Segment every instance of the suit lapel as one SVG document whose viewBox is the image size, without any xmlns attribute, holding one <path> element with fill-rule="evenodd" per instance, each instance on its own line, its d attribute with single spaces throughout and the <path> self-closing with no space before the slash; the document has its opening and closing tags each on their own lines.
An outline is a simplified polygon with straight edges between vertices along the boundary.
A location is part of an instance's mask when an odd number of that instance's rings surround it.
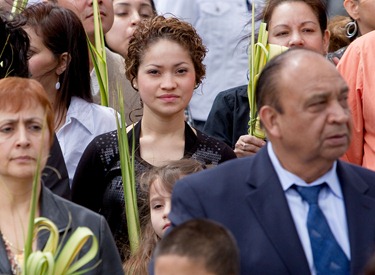
<svg viewBox="0 0 375 275">
<path fill-rule="evenodd" d="M 375 242 L 375 199 L 365 194 L 369 191 L 369 186 L 358 176 L 356 171 L 350 166 L 339 161 L 337 168 L 337 172 L 341 185 L 345 202 L 351 255 L 351 274 L 359 274 L 363 272 L 363 268 L 373 251 L 373 246 Z"/>
<path fill-rule="evenodd" d="M 269 158 L 266 147 L 256 154 L 251 170 L 252 174 L 249 179 L 249 183 L 254 190 L 248 195 L 247 200 L 251 208 L 272 244 L 280 257 L 285 264 L 287 270 L 292 274 L 309 274 L 310 272 L 307 260 L 300 240 L 283 190 L 280 183 L 277 175 Z"/>
</svg>

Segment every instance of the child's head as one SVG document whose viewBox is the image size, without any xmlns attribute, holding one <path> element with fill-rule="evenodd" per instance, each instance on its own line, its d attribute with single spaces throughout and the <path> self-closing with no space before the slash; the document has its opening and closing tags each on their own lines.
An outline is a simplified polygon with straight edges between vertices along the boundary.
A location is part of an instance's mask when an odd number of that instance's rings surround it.
<svg viewBox="0 0 375 275">
<path fill-rule="evenodd" d="M 239 253 L 234 239 L 230 232 L 222 226 L 215 222 L 201 219 L 197 219 L 188 221 L 176 227 L 159 242 L 155 250 L 154 256 L 155 260 L 155 267 L 154 274 L 159 275 L 178 274 L 183 275 L 187 274 L 206 275 L 234 275 L 239 274 Z"/>
<path fill-rule="evenodd" d="M 151 222 L 156 234 L 161 238 L 165 231 L 170 226 L 170 222 L 167 218 L 171 208 L 171 195 L 173 187 L 177 180 L 184 176 L 203 170 L 202 164 L 193 159 L 181 159 L 183 160 L 171 161 L 167 165 L 160 167 L 156 167 L 147 173 L 142 178 L 142 185 L 149 193 L 148 199 L 150 211 Z"/>
</svg>

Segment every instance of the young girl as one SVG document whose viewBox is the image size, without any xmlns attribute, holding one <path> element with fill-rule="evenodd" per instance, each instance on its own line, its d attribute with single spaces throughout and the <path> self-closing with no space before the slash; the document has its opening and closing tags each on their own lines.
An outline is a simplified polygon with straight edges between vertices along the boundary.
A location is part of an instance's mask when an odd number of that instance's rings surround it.
<svg viewBox="0 0 375 275">
<path fill-rule="evenodd" d="M 182 160 L 172 161 L 164 166 L 154 168 L 142 175 L 141 182 L 141 186 L 148 194 L 148 199 L 149 215 L 145 216 L 145 223 L 146 225 L 141 237 L 141 243 L 138 250 L 124 265 L 125 274 L 148 274 L 148 265 L 153 251 L 156 245 L 170 225 L 168 217 L 171 207 L 171 196 L 173 187 L 177 181 L 184 176 L 203 170 L 204 166 L 196 160 L 190 159 L 180 159 Z"/>
</svg>

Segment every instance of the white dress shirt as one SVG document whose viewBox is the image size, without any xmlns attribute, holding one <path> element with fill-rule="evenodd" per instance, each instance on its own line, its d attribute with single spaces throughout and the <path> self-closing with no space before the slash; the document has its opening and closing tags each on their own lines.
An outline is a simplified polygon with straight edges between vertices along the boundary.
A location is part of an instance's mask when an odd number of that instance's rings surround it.
<svg viewBox="0 0 375 275">
<path fill-rule="evenodd" d="M 89 103 L 82 99 L 76 97 L 72 97 L 70 105 L 67 112 L 65 124 L 58 130 L 56 134 L 63 154 L 69 176 L 70 186 L 72 183 L 73 177 L 79 161 L 85 149 L 92 139 L 98 135 L 117 129 L 116 118 L 117 113 L 114 109 L 98 105 L 99 104 Z"/>
<path fill-rule="evenodd" d="M 309 207 L 307 202 L 303 201 L 302 198 L 295 189 L 291 188 L 294 184 L 301 186 L 314 186 L 326 182 L 329 188 L 323 188 L 319 194 L 318 203 L 322 211 L 325 216 L 333 234 L 339 244 L 350 261 L 350 248 L 347 223 L 346 214 L 343 196 L 336 170 L 337 163 L 334 162 L 333 167 L 324 175 L 311 183 L 307 184 L 304 180 L 284 169 L 278 159 L 273 150 L 271 142 L 267 142 L 267 148 L 269 156 L 278 176 L 285 194 L 294 222 L 312 273 L 312 274 L 316 274 L 313 262 L 313 256 L 308 232 L 306 224 Z"/>
</svg>

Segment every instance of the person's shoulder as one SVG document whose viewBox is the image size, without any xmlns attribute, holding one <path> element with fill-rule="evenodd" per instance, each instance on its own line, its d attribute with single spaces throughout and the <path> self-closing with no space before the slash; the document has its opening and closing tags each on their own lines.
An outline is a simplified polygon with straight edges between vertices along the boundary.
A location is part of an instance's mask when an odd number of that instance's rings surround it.
<svg viewBox="0 0 375 275">
<path fill-rule="evenodd" d="M 74 114 L 78 114 L 78 116 L 106 116 L 111 115 L 111 117 L 115 117 L 116 112 L 113 108 L 105 106 L 103 106 L 99 104 L 91 102 L 89 102 L 81 98 L 74 96 L 71 99 L 70 105 L 68 111 L 70 113 L 74 115 Z"/>
<path fill-rule="evenodd" d="M 242 85 L 236 87 L 230 88 L 221 92 L 217 95 L 218 98 L 222 98 L 224 99 L 236 97 L 241 96 L 247 97 L 247 85 Z"/>
<path fill-rule="evenodd" d="M 204 194 L 207 190 L 207 193 L 212 195 L 213 190 L 212 187 L 215 186 L 215 192 L 221 193 L 225 193 L 226 191 L 235 193 L 237 189 L 233 191 L 233 185 L 240 186 L 247 182 L 251 172 L 249 168 L 252 162 L 251 158 L 241 158 L 230 160 L 213 167 L 207 167 L 205 170 L 197 172 L 182 178 L 176 185 L 179 190 L 183 190 L 187 188 L 192 190 L 196 190 L 200 194 Z"/>
<path fill-rule="evenodd" d="M 205 133 L 197 129 L 195 129 L 197 134 L 197 143 L 207 149 L 211 148 L 215 148 L 219 150 L 219 152 L 229 154 L 229 159 L 236 158 L 236 156 L 232 148 L 224 142 L 208 135 Z"/>
<path fill-rule="evenodd" d="M 87 155 L 89 151 L 92 154 L 97 154 L 101 155 L 103 153 L 107 155 L 110 151 L 113 154 L 119 150 L 117 150 L 118 144 L 118 139 L 117 130 L 113 130 L 113 131 L 106 132 L 98 135 L 94 137 L 88 145 L 85 150 L 85 151 Z"/>
<path fill-rule="evenodd" d="M 111 80 L 115 79 L 118 83 L 114 83 L 117 85 L 125 85 L 119 80 L 124 80 L 126 79 L 125 74 L 125 61 L 123 57 L 119 54 L 111 51 L 111 50 L 106 47 L 105 49 L 106 51 L 106 59 L 108 71 L 109 84 L 111 84 Z M 118 81 L 116 80 L 119 79 Z"/>
<path fill-rule="evenodd" d="M 347 172 L 348 170 L 350 174 L 355 173 L 359 175 L 363 175 L 366 178 L 375 178 L 375 171 L 365 168 L 361 166 L 343 161 L 340 161 L 340 164 L 344 167 Z M 375 185 L 375 182 L 374 183 Z"/>
<path fill-rule="evenodd" d="M 112 62 L 124 64 L 124 62 L 125 62 L 123 57 L 119 54 L 112 51 L 108 48 L 106 46 L 105 50 L 106 52 L 106 56 L 107 62 Z"/>
<path fill-rule="evenodd" d="M 116 110 L 111 107 L 104 106 L 94 103 L 90 103 L 90 108 L 92 109 L 93 115 L 99 117 L 107 119 L 108 118 L 114 121 L 114 122 L 116 121 L 116 117 L 118 114 Z"/>
<path fill-rule="evenodd" d="M 211 120 L 215 120 L 216 113 L 222 113 L 222 114 L 226 112 L 230 113 L 234 112 L 235 105 L 241 104 L 245 101 L 246 102 L 248 101 L 247 90 L 247 85 L 242 85 L 219 92 L 216 96 L 209 116 L 208 121 L 211 119 Z"/>
<path fill-rule="evenodd" d="M 115 109 L 111 107 L 105 106 L 95 103 L 89 103 L 91 108 L 95 111 L 98 112 L 104 112 L 113 114 L 116 113 Z"/>
<path fill-rule="evenodd" d="M 346 175 L 347 178 L 351 178 L 356 180 L 356 184 L 359 186 L 360 183 L 357 182 L 362 181 L 366 186 L 371 188 L 375 196 L 375 171 L 365 168 L 361 166 L 343 161 L 339 160 L 341 161 L 338 161 L 338 169 L 337 169 L 339 176 Z"/>
<path fill-rule="evenodd" d="M 106 142 L 115 142 L 117 143 L 118 136 L 117 132 L 117 128 L 116 130 L 110 131 L 99 135 L 94 138 L 93 141 L 101 143 Z"/>
<path fill-rule="evenodd" d="M 375 42 L 375 30 L 372 31 L 361 36 L 354 40 L 351 44 L 356 45 L 372 44 L 370 45 L 373 46 Z"/>
<path fill-rule="evenodd" d="M 229 148 L 230 148 L 227 144 L 222 141 L 219 140 L 211 136 L 210 136 L 203 132 L 198 129 L 195 129 L 195 130 L 197 134 L 198 143 L 202 143 L 208 145 L 216 146 L 224 148 L 228 147 Z"/>
<path fill-rule="evenodd" d="M 375 30 L 356 38 L 353 42 L 350 43 L 345 52 L 342 59 L 345 59 L 348 55 L 350 59 L 351 57 L 352 59 L 351 53 L 354 53 L 360 56 L 362 56 L 375 55 L 375 51 L 373 51 L 373 49 L 375 42 Z"/>
<path fill-rule="evenodd" d="M 45 207 L 56 207 L 66 215 L 71 216 L 72 222 L 77 223 L 83 226 L 88 225 L 87 222 L 95 224 L 98 224 L 102 222 L 103 217 L 99 214 L 87 208 L 65 199 L 53 193 L 49 190 L 46 187 L 43 191 L 44 195 L 44 198 L 48 198 L 49 203 Z M 51 201 L 55 202 L 52 205 Z"/>
<path fill-rule="evenodd" d="M 356 52 L 356 53 L 364 58 L 367 62 L 364 63 L 370 64 L 375 55 L 374 47 L 375 41 L 375 30 L 356 38 L 349 46 L 347 50 L 348 51 L 352 50 Z"/>
</svg>

